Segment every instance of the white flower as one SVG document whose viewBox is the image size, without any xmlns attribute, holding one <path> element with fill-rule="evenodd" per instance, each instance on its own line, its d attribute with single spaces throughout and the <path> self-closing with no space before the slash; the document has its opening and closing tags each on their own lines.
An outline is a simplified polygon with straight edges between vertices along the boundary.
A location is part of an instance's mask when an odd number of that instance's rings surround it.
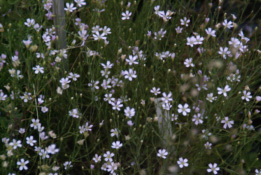
<svg viewBox="0 0 261 175">
<path fill-rule="evenodd" d="M 42 132 L 44 130 L 44 126 L 41 126 L 41 124 L 39 124 L 37 130 L 38 132 Z"/>
<path fill-rule="evenodd" d="M 115 141 L 117 142 L 113 142 L 111 147 L 115 149 L 118 149 L 122 147 L 124 145 L 119 141 Z"/>
<path fill-rule="evenodd" d="M 160 40 L 165 36 L 166 32 L 167 31 L 162 28 L 160 30 L 161 31 L 155 32 L 154 31 L 154 36 L 155 34 L 154 39 L 157 40 L 157 39 Z"/>
<path fill-rule="evenodd" d="M 92 131 L 93 124 L 92 126 L 90 123 L 90 126 L 88 122 L 86 122 L 84 128 L 85 126 L 85 130 L 88 131 Z"/>
<path fill-rule="evenodd" d="M 81 76 L 79 74 L 70 72 L 68 78 L 74 80 L 72 81 L 77 81 L 77 77 L 78 78 Z"/>
<path fill-rule="evenodd" d="M 233 27 L 233 25 L 232 21 L 227 21 L 227 19 L 225 19 L 223 23 L 222 23 L 224 27 L 229 29 Z"/>
<path fill-rule="evenodd" d="M 99 89 L 98 83 L 99 85 L 99 81 L 90 80 L 92 81 L 89 83 L 88 84 L 89 88 L 90 86 L 93 92 L 95 89 Z"/>
<path fill-rule="evenodd" d="M 86 130 L 84 126 L 79 126 L 79 130 L 80 134 L 83 134 Z"/>
<path fill-rule="evenodd" d="M 116 171 L 118 167 L 118 163 L 110 162 L 111 163 L 106 165 L 108 166 L 106 167 L 108 172 L 109 172 L 113 175 L 117 175 L 114 173 L 115 169 Z"/>
<path fill-rule="evenodd" d="M 102 83 L 101 84 L 101 88 L 102 86 L 105 90 L 111 88 L 112 87 L 111 84 L 111 80 L 109 77 L 108 79 L 104 79 Z"/>
<path fill-rule="evenodd" d="M 127 122 L 128 126 L 132 127 L 134 124 L 131 120 L 128 120 Z"/>
<path fill-rule="evenodd" d="M 192 47 L 197 43 L 196 39 L 193 35 L 192 37 L 187 37 L 187 41 L 186 45 L 188 45 Z"/>
<path fill-rule="evenodd" d="M 163 103 L 162 106 L 163 109 L 169 111 L 171 109 L 172 105 L 169 103 Z"/>
<path fill-rule="evenodd" d="M 39 104 L 45 103 L 44 102 L 44 96 L 42 95 L 40 95 L 38 99 L 37 99 Z"/>
<path fill-rule="evenodd" d="M 22 147 L 21 140 L 16 141 L 14 138 L 13 141 L 8 144 L 14 148 L 12 149 L 17 149 L 17 147 Z"/>
<path fill-rule="evenodd" d="M 46 151 L 43 149 L 41 149 L 39 153 L 39 154 L 42 158 L 43 159 L 51 157 L 50 156 L 47 151 Z"/>
<path fill-rule="evenodd" d="M 50 154 L 54 154 L 59 152 L 59 149 L 56 149 L 56 145 L 54 144 L 52 144 L 46 148 L 46 151 Z"/>
<path fill-rule="evenodd" d="M 96 164 L 97 163 L 101 161 L 101 156 L 100 156 L 97 154 L 96 153 L 94 158 L 93 156 L 93 160 Z"/>
<path fill-rule="evenodd" d="M 234 20 L 238 19 L 237 18 L 235 14 L 231 14 L 231 15 L 233 19 Z"/>
<path fill-rule="evenodd" d="M 114 64 L 109 61 L 107 61 L 106 64 L 102 63 L 101 64 L 104 69 L 111 69 L 112 68 Z"/>
<path fill-rule="evenodd" d="M 182 18 L 184 19 L 180 19 L 181 25 L 183 25 L 187 27 L 188 27 L 189 22 L 190 24 L 190 19 L 187 19 L 187 17 Z"/>
<path fill-rule="evenodd" d="M 7 97 L 7 95 L 2 92 L 4 91 L 0 90 L 0 101 L 5 101 Z"/>
<path fill-rule="evenodd" d="M 49 138 L 46 134 L 45 132 L 41 132 L 40 130 L 39 136 L 41 140 L 45 140 Z"/>
<path fill-rule="evenodd" d="M 31 122 L 32 120 L 32 124 L 29 126 L 32 127 L 35 129 L 38 129 L 39 125 L 40 127 L 41 125 L 39 121 L 39 119 L 32 119 Z"/>
<path fill-rule="evenodd" d="M 242 127 L 244 128 L 242 129 L 248 129 L 250 131 L 254 131 L 255 129 L 253 125 L 251 125 L 244 123 Z"/>
<path fill-rule="evenodd" d="M 109 162 L 107 161 L 112 162 L 113 161 L 112 157 L 114 156 L 114 153 L 110 153 L 110 151 L 108 151 L 102 156 L 104 157 L 106 162 Z"/>
<path fill-rule="evenodd" d="M 98 39 L 98 41 L 101 40 L 106 40 L 107 38 L 105 34 L 105 33 L 96 32 L 94 33 L 93 34 L 93 39 L 97 41 Z"/>
<path fill-rule="evenodd" d="M 133 14 L 127 10 L 124 14 L 124 12 L 122 12 L 122 18 L 120 19 L 125 20 L 129 20 L 131 15 Z"/>
<path fill-rule="evenodd" d="M 113 129 L 111 129 L 111 137 L 115 136 L 118 137 L 119 132 L 117 128 Z"/>
<path fill-rule="evenodd" d="M 34 25 L 35 24 L 35 20 L 33 19 L 29 19 L 29 17 L 26 21 L 26 22 L 23 23 L 28 27 L 30 27 Z"/>
<path fill-rule="evenodd" d="M 225 98 L 226 96 L 227 98 L 227 92 L 228 92 L 232 89 L 227 85 L 223 88 L 225 89 L 223 89 L 219 87 L 217 88 L 218 92 L 218 94 L 223 94 Z"/>
<path fill-rule="evenodd" d="M 207 168 L 207 171 L 208 173 L 213 172 L 213 174 L 217 174 L 220 169 L 221 168 L 217 167 L 217 163 L 212 164 L 213 163 L 208 164 L 209 168 L 208 170 Z"/>
<path fill-rule="evenodd" d="M 26 170 L 29 168 L 25 165 L 29 163 L 29 160 L 26 160 L 26 161 L 22 158 L 23 159 L 19 159 L 21 160 L 17 162 L 17 165 L 21 166 L 19 168 L 20 171 L 22 171 L 23 169 Z"/>
<path fill-rule="evenodd" d="M 109 27 L 105 26 L 104 27 L 102 30 L 105 35 L 111 34 L 111 29 Z"/>
<path fill-rule="evenodd" d="M 29 136 L 31 137 L 26 137 L 26 143 L 30 145 L 30 146 L 34 146 L 34 144 L 38 141 L 34 140 L 33 136 Z"/>
<path fill-rule="evenodd" d="M 123 108 L 122 100 L 118 99 L 119 100 L 115 100 L 110 103 L 112 105 L 112 109 L 115 110 L 116 110 L 120 111 L 121 109 L 122 106 Z"/>
<path fill-rule="evenodd" d="M 185 58 L 184 65 L 187 67 L 194 67 L 195 66 L 192 61 L 192 58 L 187 58 L 186 60 Z"/>
<path fill-rule="evenodd" d="M 233 36 L 229 42 L 228 41 L 229 45 L 230 45 L 234 47 L 235 48 L 241 47 L 240 46 L 240 45 L 244 46 L 243 45 L 240 41 L 240 40 L 234 37 Z"/>
<path fill-rule="evenodd" d="M 177 162 L 180 168 L 187 167 L 188 167 L 189 163 L 188 165 L 188 159 L 185 158 L 184 160 L 181 156 Z"/>
<path fill-rule="evenodd" d="M 64 165 L 64 169 L 67 170 L 67 169 L 72 167 L 71 162 L 72 161 L 67 161 L 62 165 Z"/>
<path fill-rule="evenodd" d="M 46 106 L 42 106 L 44 107 L 41 107 L 41 111 L 44 113 L 48 112 L 48 108 Z"/>
<path fill-rule="evenodd" d="M 161 101 L 164 103 L 168 103 L 172 101 L 173 101 L 172 94 L 170 91 L 167 95 L 164 91 L 162 95 L 164 96 L 161 98 Z"/>
<path fill-rule="evenodd" d="M 57 171 L 61 168 L 58 166 L 53 166 L 52 169 L 53 171 Z M 58 175 L 58 174 L 57 173 L 57 175 Z"/>
<path fill-rule="evenodd" d="M 173 12 L 169 10 L 167 12 L 161 11 L 160 10 L 158 15 L 165 21 L 165 22 L 171 19 L 171 15 L 175 12 Z"/>
<path fill-rule="evenodd" d="M 177 34 L 183 33 L 182 32 L 183 28 L 179 26 L 176 28 L 175 29 Z"/>
<path fill-rule="evenodd" d="M 158 5 L 154 7 L 155 12 L 153 12 L 157 15 L 159 15 L 159 10 L 160 6 Z"/>
<path fill-rule="evenodd" d="M 67 78 L 61 78 L 61 80 L 59 81 L 61 84 L 63 89 L 65 89 L 69 88 L 69 83 L 72 82 L 68 79 L 70 78 L 65 77 Z"/>
<path fill-rule="evenodd" d="M 19 97 L 23 100 L 24 100 L 25 103 L 27 103 L 29 99 L 30 101 L 32 99 L 31 94 L 31 93 L 24 92 L 24 95 Z"/>
<path fill-rule="evenodd" d="M 134 116 L 135 116 L 135 109 L 134 108 L 130 108 L 129 106 L 127 107 L 126 108 L 124 111 L 126 117 L 131 118 Z"/>
<path fill-rule="evenodd" d="M 41 151 L 41 147 L 39 147 L 35 146 L 34 149 L 35 152 L 39 153 Z"/>
<path fill-rule="evenodd" d="M 228 58 L 226 56 L 228 55 L 229 57 L 231 53 L 226 46 L 224 49 L 223 47 L 220 47 L 220 50 L 218 52 L 223 58 L 224 59 Z"/>
<path fill-rule="evenodd" d="M 245 37 L 243 32 L 242 29 L 239 33 L 239 36 L 242 38 L 240 39 L 245 41 L 246 44 L 250 39 L 246 37 Z"/>
<path fill-rule="evenodd" d="M 165 157 L 169 154 L 168 153 L 165 149 L 159 149 L 157 155 L 157 156 L 162 158 L 165 159 L 167 158 Z"/>
<path fill-rule="evenodd" d="M 96 33 L 97 32 L 102 31 L 102 27 L 101 29 L 99 25 L 95 25 L 97 26 L 92 27 L 92 33 Z"/>
<path fill-rule="evenodd" d="M 70 112 L 69 110 L 69 116 L 71 116 L 75 118 L 79 118 L 80 114 L 81 115 L 76 107 L 74 110 L 73 108 Z"/>
<path fill-rule="evenodd" d="M 205 29 L 205 30 L 208 36 L 209 35 L 213 37 L 216 37 L 216 33 L 215 35 L 216 31 L 210 28 L 207 29 Z"/>
<path fill-rule="evenodd" d="M 124 78 L 129 80 L 130 81 L 134 80 L 133 79 L 133 78 L 137 78 L 136 71 L 132 69 L 129 69 L 129 71 L 125 70 L 126 71 L 123 71 Z"/>
<path fill-rule="evenodd" d="M 76 10 L 76 6 L 75 8 L 73 3 L 69 4 L 71 3 L 66 3 L 66 8 L 63 9 L 67 12 L 74 12 L 72 11 Z"/>
<path fill-rule="evenodd" d="M 10 69 L 8 70 L 11 75 L 11 77 L 16 77 L 18 79 L 22 79 L 23 77 L 23 75 L 21 75 L 21 71 L 20 70 Z"/>
<path fill-rule="evenodd" d="M 23 42 L 27 48 L 29 47 L 32 42 L 32 40 L 30 39 L 26 40 L 23 40 Z"/>
<path fill-rule="evenodd" d="M 207 101 L 212 102 L 218 98 L 216 97 L 215 96 L 214 98 L 213 93 L 209 93 L 211 94 L 207 94 L 207 96 L 206 100 L 209 100 Z"/>
<path fill-rule="evenodd" d="M 20 128 L 19 131 L 20 134 L 24 134 L 25 132 L 25 128 Z"/>
<path fill-rule="evenodd" d="M 188 104 L 186 104 L 188 103 L 184 104 L 184 106 L 180 104 L 178 106 L 179 110 L 178 108 L 178 113 L 182 113 L 183 116 L 186 116 L 188 112 L 189 114 L 191 110 L 190 109 Z"/>
<path fill-rule="evenodd" d="M 40 65 L 35 65 L 37 66 L 32 68 L 35 72 L 35 74 L 38 74 L 40 72 L 42 75 L 44 72 L 44 68 L 39 66 Z"/>
<path fill-rule="evenodd" d="M 34 26 L 34 28 L 38 33 L 42 28 L 43 26 L 38 24 L 37 22 Z"/>
<path fill-rule="evenodd" d="M 8 143 L 10 139 L 5 137 L 3 139 L 2 137 L 2 142 L 7 145 L 8 145 Z"/>
<path fill-rule="evenodd" d="M 172 121 L 177 121 L 178 117 L 178 115 L 176 114 L 172 114 L 171 122 Z"/>
<path fill-rule="evenodd" d="M 259 102 L 261 101 L 261 96 L 256 96 L 256 101 Z"/>
<path fill-rule="evenodd" d="M 202 124 L 203 123 L 203 119 L 202 115 L 198 113 L 199 114 L 196 114 L 194 115 L 192 121 L 196 124 L 194 125 Z"/>
<path fill-rule="evenodd" d="M 204 145 L 206 149 L 211 149 L 212 143 L 206 142 Z"/>
<path fill-rule="evenodd" d="M 80 7 L 86 5 L 86 4 L 85 0 L 74 0 L 74 1 L 77 5 L 78 6 Z"/>
<path fill-rule="evenodd" d="M 255 171 L 256 175 L 261 175 L 261 169 L 257 170 L 259 169 L 255 169 Z"/>
<path fill-rule="evenodd" d="M 126 63 L 127 61 L 129 65 L 136 64 L 138 64 L 138 61 L 135 61 L 139 58 L 135 55 L 136 56 L 129 55 L 129 57 L 130 58 L 126 59 Z"/>
<path fill-rule="evenodd" d="M 160 88 L 153 87 L 153 88 L 149 91 L 155 95 L 157 95 L 161 93 L 160 90 Z"/>
<path fill-rule="evenodd" d="M 195 44 L 200 45 L 201 45 L 204 39 L 204 38 L 199 35 L 197 35 L 195 39 L 196 40 Z"/>
<path fill-rule="evenodd" d="M 225 123 L 224 124 L 223 128 L 225 129 L 228 128 L 226 127 L 231 128 L 234 123 L 234 121 L 233 120 L 229 120 L 229 118 L 228 117 L 224 117 L 226 118 L 222 120 L 221 123 Z"/>
<path fill-rule="evenodd" d="M 249 101 L 252 97 L 250 92 L 247 92 L 245 89 L 243 92 L 243 96 L 240 98 L 243 100 Z"/>
<path fill-rule="evenodd" d="M 148 37 L 152 36 L 151 35 L 151 31 L 149 30 L 147 34 Z"/>
</svg>

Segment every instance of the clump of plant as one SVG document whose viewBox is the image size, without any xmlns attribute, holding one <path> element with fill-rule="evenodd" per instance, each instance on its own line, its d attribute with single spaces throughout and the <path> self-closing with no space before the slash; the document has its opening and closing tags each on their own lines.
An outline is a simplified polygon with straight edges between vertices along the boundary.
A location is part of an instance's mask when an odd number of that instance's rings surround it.
<svg viewBox="0 0 261 175">
<path fill-rule="evenodd" d="M 237 5 L 238 12 L 223 11 L 227 5 L 222 0 L 199 5 L 196 1 L 167 1 L 143 0 L 117 1 L 95 0 L 90 1 L 80 0 L 69 0 L 64 3 L 65 16 L 59 18 L 54 12 L 56 0 L 35 0 L 13 2 L 2 9 L 0 29 L 1 34 L 0 61 L 1 76 L 0 105 L 1 115 L 0 122 L 2 139 L 0 157 L 2 164 L 0 172 L 7 175 L 32 174 L 50 175 L 67 174 L 146 174 L 150 175 L 157 174 L 261 174 L 260 147 L 260 79 L 261 75 L 259 29 L 256 17 L 259 11 L 255 11 L 247 16 L 243 15 L 250 1 Z M 54 24 L 54 20 L 65 20 L 65 27 Z M 60 48 L 58 43 L 63 39 L 67 42 L 66 48 Z M 65 38 L 61 38 L 58 32 L 65 32 Z"/>
</svg>

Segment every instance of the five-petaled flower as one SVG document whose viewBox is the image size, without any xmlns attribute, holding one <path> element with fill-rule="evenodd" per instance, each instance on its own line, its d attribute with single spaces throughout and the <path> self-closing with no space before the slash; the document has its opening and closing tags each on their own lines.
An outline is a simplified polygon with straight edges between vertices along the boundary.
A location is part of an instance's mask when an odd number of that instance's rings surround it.
<svg viewBox="0 0 261 175">
<path fill-rule="evenodd" d="M 72 11 L 76 10 L 76 6 L 75 8 L 73 3 L 66 3 L 66 7 L 63 9 L 67 12 L 74 12 Z"/>
<path fill-rule="evenodd" d="M 249 101 L 252 97 L 250 92 L 247 92 L 245 89 L 243 92 L 243 96 L 240 98 L 243 100 Z"/>
<path fill-rule="evenodd" d="M 117 142 L 112 142 L 112 146 L 111 147 L 115 149 L 118 149 L 122 147 L 124 145 L 119 141 L 115 141 Z"/>
<path fill-rule="evenodd" d="M 165 159 L 167 158 L 165 157 L 169 154 L 168 153 L 165 149 L 159 149 L 157 155 L 157 156 L 162 158 Z"/>
<path fill-rule="evenodd" d="M 26 160 L 26 161 L 22 158 L 23 159 L 19 159 L 21 160 L 17 162 L 18 167 L 19 165 L 19 170 L 22 171 L 22 170 L 26 170 L 29 168 L 25 165 L 29 163 L 29 160 Z"/>
<path fill-rule="evenodd" d="M 30 146 L 34 146 L 34 144 L 38 141 L 34 140 L 33 136 L 29 136 L 31 137 L 26 137 L 26 143 L 30 145 Z"/>
<path fill-rule="evenodd" d="M 32 68 L 35 72 L 35 74 L 38 74 L 40 72 L 42 75 L 44 72 L 44 68 L 39 66 L 40 65 L 35 65 L 37 66 Z"/>
<path fill-rule="evenodd" d="M 209 169 L 207 169 L 207 171 L 208 173 L 213 172 L 213 174 L 217 174 L 220 169 L 221 168 L 217 167 L 217 163 L 211 164 L 213 163 L 209 163 L 209 165 L 208 163 Z"/>
<path fill-rule="evenodd" d="M 224 117 L 226 118 L 222 120 L 221 123 L 225 123 L 224 124 L 223 128 L 225 129 L 228 128 L 226 127 L 231 128 L 234 123 L 234 121 L 233 120 L 229 120 L 229 118 L 228 117 Z"/>
<path fill-rule="evenodd" d="M 183 116 L 186 116 L 188 112 L 189 114 L 191 111 L 191 109 L 190 109 L 188 104 L 186 102 L 184 105 L 180 104 L 178 106 L 178 113 L 182 113 Z"/>
<path fill-rule="evenodd" d="M 122 18 L 120 19 L 125 20 L 129 20 L 131 15 L 132 15 L 132 12 L 129 12 L 128 10 L 124 13 L 123 11 L 122 14 Z"/>
<path fill-rule="evenodd" d="M 187 167 L 188 167 L 189 163 L 188 165 L 188 159 L 187 158 L 183 159 L 181 156 L 177 162 L 180 168 Z"/>
<path fill-rule="evenodd" d="M 218 90 L 218 94 L 223 94 L 225 98 L 226 96 L 227 98 L 227 91 L 228 93 L 231 89 L 227 84 L 223 89 L 219 87 L 216 89 Z"/>
</svg>

